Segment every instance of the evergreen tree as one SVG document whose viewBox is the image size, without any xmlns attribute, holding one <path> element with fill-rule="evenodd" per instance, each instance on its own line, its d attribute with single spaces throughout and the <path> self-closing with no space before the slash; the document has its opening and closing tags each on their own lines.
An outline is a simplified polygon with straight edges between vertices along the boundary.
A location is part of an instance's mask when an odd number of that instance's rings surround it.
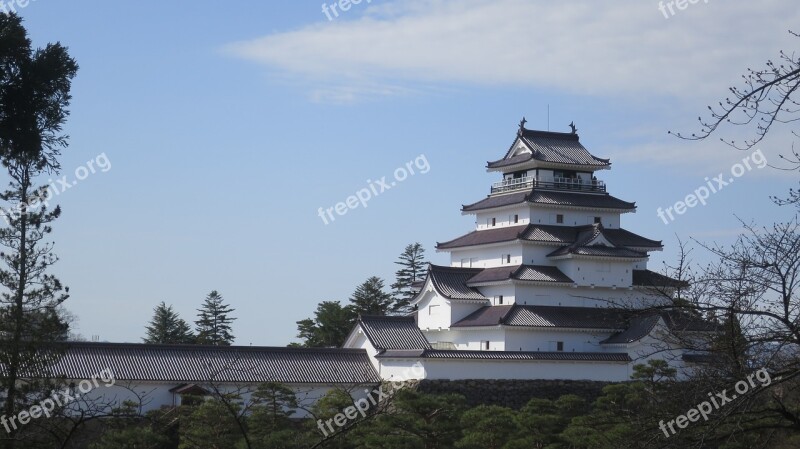
<svg viewBox="0 0 800 449">
<path fill-rule="evenodd" d="M 357 287 L 350 300 L 350 306 L 357 315 L 386 315 L 389 311 L 392 305 L 392 296 L 384 291 L 384 281 L 378 277 L 373 276 Z"/>
<path fill-rule="evenodd" d="M 295 448 L 306 448 L 312 446 L 302 440 L 302 435 L 292 422 L 291 417 L 299 408 L 295 392 L 290 388 L 280 383 L 268 382 L 258 386 L 257 390 L 252 395 L 254 404 L 251 408 L 251 413 L 247 419 L 250 436 L 254 448 L 274 449 Z"/>
<path fill-rule="evenodd" d="M 3 415 L 12 416 L 29 407 L 28 399 L 50 388 L 45 379 L 21 381 L 25 373 L 43 372 L 41 351 L 54 350 L 51 344 L 63 336 L 68 325 L 60 312 L 60 306 L 68 297 L 68 290 L 48 270 L 58 259 L 52 252 L 52 243 L 45 241 L 52 230 L 51 224 L 61 215 L 60 207 L 50 208 L 49 201 L 54 196 L 49 185 L 37 186 L 38 179 L 58 174 L 61 168 L 58 159 L 61 149 L 67 147 L 67 138 L 61 131 L 69 112 L 71 81 L 79 68 L 65 48 L 58 43 L 34 50 L 19 16 L 13 14 L 0 14 L 0 160 L 7 173 L 7 188 L 0 195 L 8 207 L 0 212 L 6 225 L 0 231 L 0 282 L 4 290 L 0 296 L 0 380 L 0 395 L 3 399 Z M 4 447 L 12 448 L 21 437 L 16 428 L 3 437 Z"/>
<path fill-rule="evenodd" d="M 236 319 L 229 315 L 236 310 L 223 303 L 223 297 L 215 290 L 208 294 L 202 307 L 198 311 L 198 319 L 196 323 L 197 340 L 198 344 L 204 344 L 222 346 L 228 346 L 232 344 L 234 340 L 232 333 L 231 323 Z"/>
<path fill-rule="evenodd" d="M 391 310 L 396 313 L 406 313 L 410 312 L 409 303 L 416 293 L 413 284 L 424 279 L 426 272 L 426 263 L 424 260 L 424 249 L 420 243 L 408 244 L 395 263 L 401 267 L 396 273 L 396 281 L 391 286 L 394 298 L 394 303 Z"/>
<path fill-rule="evenodd" d="M 168 306 L 162 301 L 154 310 L 154 315 L 149 324 L 146 328 L 147 334 L 143 339 L 144 343 L 153 344 L 190 344 L 195 342 L 196 338 L 192 332 L 188 324 L 173 310 L 172 305 Z"/>
<path fill-rule="evenodd" d="M 308 318 L 297 322 L 298 328 L 298 338 L 303 339 L 303 346 L 308 347 L 338 347 L 342 345 L 347 336 L 354 324 L 357 317 L 352 308 L 348 306 L 344 307 L 337 301 L 324 301 L 317 306 L 314 319 Z"/>
</svg>

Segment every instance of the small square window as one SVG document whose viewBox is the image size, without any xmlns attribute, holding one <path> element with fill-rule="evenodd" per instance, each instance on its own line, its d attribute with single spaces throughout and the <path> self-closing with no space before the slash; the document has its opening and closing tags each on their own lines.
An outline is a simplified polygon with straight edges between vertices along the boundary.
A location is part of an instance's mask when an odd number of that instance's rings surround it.
<svg viewBox="0 0 800 449">
<path fill-rule="evenodd" d="M 562 341 L 558 341 L 556 347 L 557 345 L 557 351 L 563 351 L 564 349 L 564 342 Z"/>
<path fill-rule="evenodd" d="M 556 217 L 556 222 L 559 224 L 563 224 L 564 222 L 564 218 L 563 214 L 557 214 Z"/>
<path fill-rule="evenodd" d="M 520 215 L 516 214 L 514 216 L 514 223 L 518 223 L 519 221 L 519 216 Z"/>
<path fill-rule="evenodd" d="M 594 217 L 594 223 L 596 224 L 600 224 L 601 222 L 601 217 Z"/>
</svg>

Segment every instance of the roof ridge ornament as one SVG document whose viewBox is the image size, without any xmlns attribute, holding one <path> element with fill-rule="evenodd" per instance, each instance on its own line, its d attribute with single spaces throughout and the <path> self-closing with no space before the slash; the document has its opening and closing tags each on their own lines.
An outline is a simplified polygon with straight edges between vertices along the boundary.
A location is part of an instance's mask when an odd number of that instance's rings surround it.
<svg viewBox="0 0 800 449">
<path fill-rule="evenodd" d="M 574 121 L 572 121 L 569 125 L 571 129 L 571 134 L 577 134 L 577 129 L 574 123 Z"/>
<path fill-rule="evenodd" d="M 523 115 L 523 117 L 519 124 L 518 135 L 522 135 L 525 130 L 525 128 L 524 127 L 527 122 L 526 118 Z"/>
</svg>

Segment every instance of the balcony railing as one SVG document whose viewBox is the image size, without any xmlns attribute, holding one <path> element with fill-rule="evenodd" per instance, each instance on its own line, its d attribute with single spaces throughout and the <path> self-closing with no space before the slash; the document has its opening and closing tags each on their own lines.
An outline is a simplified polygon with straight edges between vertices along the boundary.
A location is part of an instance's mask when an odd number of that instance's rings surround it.
<svg viewBox="0 0 800 449">
<path fill-rule="evenodd" d="M 604 182 L 594 179 L 590 181 L 586 181 L 581 178 L 567 178 L 557 177 L 550 180 L 541 180 L 531 177 L 508 179 L 492 184 L 491 189 L 492 194 L 528 189 L 536 187 L 546 189 L 565 190 L 599 192 L 606 192 L 606 186 Z"/>
</svg>

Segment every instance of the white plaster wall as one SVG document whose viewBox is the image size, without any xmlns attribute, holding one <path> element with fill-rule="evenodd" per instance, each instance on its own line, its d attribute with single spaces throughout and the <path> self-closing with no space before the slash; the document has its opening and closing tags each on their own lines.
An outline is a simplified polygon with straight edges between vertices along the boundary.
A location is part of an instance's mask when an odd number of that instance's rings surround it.
<svg viewBox="0 0 800 449">
<path fill-rule="evenodd" d="M 110 403 L 117 407 L 121 406 L 125 400 L 142 404 L 142 412 L 181 405 L 180 395 L 173 394 L 169 390 L 184 382 L 145 382 L 134 382 L 118 381 L 115 385 L 108 387 L 102 385 L 82 395 L 81 401 L 92 401 L 96 403 Z M 365 388 L 372 389 L 373 385 L 342 385 L 338 386 L 314 384 L 285 384 L 295 392 L 298 403 L 301 407 L 309 407 L 334 388 L 345 388 L 355 400 L 366 397 Z M 217 387 L 224 392 L 244 391 L 246 389 L 253 391 L 258 384 L 224 385 Z M 299 408 L 293 417 L 307 417 L 308 413 Z M 241 395 L 243 401 L 249 401 L 251 397 L 250 393 L 245 393 Z M 81 406 L 81 402 L 74 402 L 74 406 Z M 206 386 L 207 391 L 212 388 Z M 202 382 L 197 384 L 203 386 Z"/>
<path fill-rule="evenodd" d="M 536 206 L 531 204 L 532 209 L 530 216 L 530 222 L 534 224 L 551 225 L 576 226 L 582 226 L 594 223 L 594 217 L 601 217 L 601 221 L 604 227 L 613 229 L 620 228 L 620 214 L 612 212 L 592 211 L 585 211 Z M 557 214 L 564 215 L 563 223 L 557 223 Z"/>
<path fill-rule="evenodd" d="M 451 252 L 451 266 L 456 267 L 462 267 L 463 262 L 465 267 L 478 268 L 489 268 L 501 266 L 510 266 L 523 264 L 522 249 L 521 243 L 509 242 L 510 243 L 482 248 L 462 249 L 456 249 Z M 501 258 L 502 255 L 511 255 L 510 264 L 505 258 Z M 470 261 L 469 265 L 465 261 Z"/>
<path fill-rule="evenodd" d="M 633 262 L 600 261 L 583 259 L 563 259 L 556 261 L 556 264 L 562 272 L 571 278 L 574 282 L 580 286 L 588 286 L 593 284 L 596 286 L 626 288 L 632 286 L 632 278 Z"/>
<path fill-rule="evenodd" d="M 526 205 L 520 205 L 519 207 L 507 208 L 497 211 L 481 212 L 477 213 L 475 222 L 476 226 L 475 230 L 485 230 L 511 226 L 522 226 L 530 223 L 530 207 Z M 495 220 L 495 227 L 491 226 L 493 217 Z M 517 223 L 514 222 L 514 215 L 517 215 Z"/>
<path fill-rule="evenodd" d="M 625 352 L 625 350 L 604 347 L 599 343 L 610 336 L 614 332 L 592 331 L 565 331 L 528 328 L 522 329 L 508 328 L 506 332 L 506 350 L 513 351 L 557 351 L 556 342 L 560 341 L 564 342 L 564 352 Z"/>
</svg>

